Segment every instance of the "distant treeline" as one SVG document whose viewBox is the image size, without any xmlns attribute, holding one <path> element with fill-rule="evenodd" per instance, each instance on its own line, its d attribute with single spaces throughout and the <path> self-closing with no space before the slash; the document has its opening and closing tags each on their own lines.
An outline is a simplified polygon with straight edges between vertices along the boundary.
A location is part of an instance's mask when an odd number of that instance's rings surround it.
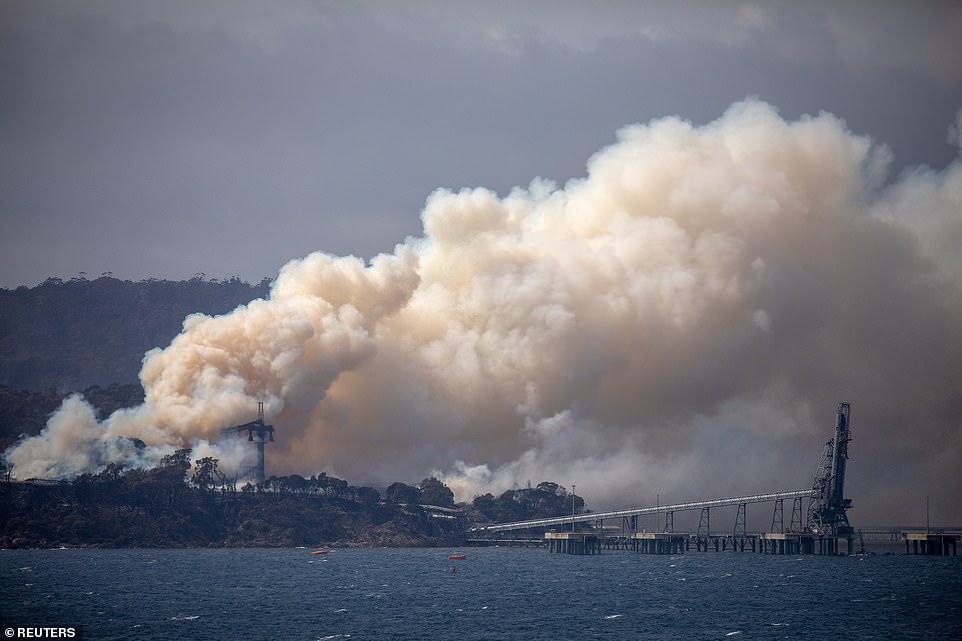
<svg viewBox="0 0 962 641">
<path fill-rule="evenodd" d="M 497 498 L 487 493 L 468 504 L 455 504 L 452 491 L 435 477 L 425 479 L 419 484 L 392 483 L 383 494 L 374 487 L 355 487 L 341 479 L 322 474 L 306 478 L 299 475 L 272 477 L 259 484 L 239 485 L 220 471 L 218 460 L 208 457 L 191 461 L 191 449 L 183 449 L 165 457 L 156 469 L 122 469 L 113 464 L 98 474 L 87 474 L 68 482 L 37 481 L 15 482 L 4 476 L 0 480 L 0 548 L 75 546 L 124 547 L 287 546 L 306 545 L 377 546 L 422 546 L 461 544 L 467 523 L 551 517 L 570 514 L 572 502 L 580 513 L 584 504 L 582 498 L 568 496 L 563 487 L 547 481 L 534 488 L 507 491 Z"/>
<path fill-rule="evenodd" d="M 220 472 L 217 459 L 203 458 L 191 462 L 191 450 L 185 448 L 165 457 L 157 468 L 122 470 L 113 464 L 98 474 L 83 475 L 70 482 L 13 482 L 7 479 L 0 483 L 0 548 L 71 546 L 125 547 L 284 546 L 306 545 L 397 546 L 455 544 L 460 541 L 464 528 L 464 512 L 451 505 L 434 507 L 398 501 L 409 496 L 404 487 L 414 491 L 409 495 L 423 501 L 454 496 L 439 480 L 427 479 L 418 487 L 394 484 L 385 501 L 375 488 L 350 486 L 347 482 L 324 474 L 307 478 L 299 476 L 273 477 L 260 484 L 240 487 Z"/>
<path fill-rule="evenodd" d="M 254 299 L 268 296 L 271 282 L 268 278 L 253 286 L 235 277 L 224 280 L 207 280 L 202 273 L 185 282 L 150 279 L 139 281 L 121 280 L 105 274 L 92 281 L 83 276 L 65 280 L 53 277 L 32 288 L 0 289 L 0 385 L 31 391 L 77 391 L 96 385 L 136 383 L 144 353 L 155 347 L 164 347 L 180 332 L 184 318 L 191 313 L 222 314 Z"/>
</svg>

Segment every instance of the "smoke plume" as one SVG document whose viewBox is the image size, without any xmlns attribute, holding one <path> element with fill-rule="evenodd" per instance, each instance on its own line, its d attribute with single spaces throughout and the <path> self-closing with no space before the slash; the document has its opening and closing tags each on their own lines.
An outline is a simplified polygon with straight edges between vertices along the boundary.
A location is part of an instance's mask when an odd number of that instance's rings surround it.
<svg viewBox="0 0 962 641">
<path fill-rule="evenodd" d="M 256 300 L 222 317 L 191 316 L 170 346 L 146 354 L 141 373 L 146 402 L 98 421 L 80 397 L 68 398 L 40 435 L 21 442 L 6 454 L 17 478 L 72 476 L 116 461 L 145 466 L 176 447 L 199 444 L 238 467 L 241 450 L 219 438 L 221 428 L 251 420 L 261 400 L 278 437 L 268 448 L 268 474 L 332 472 L 358 483 L 412 482 L 436 473 L 462 498 L 548 479 L 573 484 L 595 509 L 676 500 L 808 487 L 840 400 L 853 403 L 848 495 L 856 500 L 852 518 L 864 522 L 917 522 L 923 496 L 932 495 L 934 516 L 962 523 L 962 253 L 962 161 L 939 171 L 923 168 L 887 179 L 888 152 L 827 113 L 788 123 L 763 101 L 735 103 L 719 120 L 698 128 L 675 117 L 629 126 L 588 161 L 587 176 L 560 187 L 540 179 L 503 197 L 482 188 L 431 193 L 422 213 L 424 232 L 369 262 L 317 253 L 282 267 L 268 300 Z M 137 437 L 149 446 L 139 450 L 123 437 Z"/>
</svg>

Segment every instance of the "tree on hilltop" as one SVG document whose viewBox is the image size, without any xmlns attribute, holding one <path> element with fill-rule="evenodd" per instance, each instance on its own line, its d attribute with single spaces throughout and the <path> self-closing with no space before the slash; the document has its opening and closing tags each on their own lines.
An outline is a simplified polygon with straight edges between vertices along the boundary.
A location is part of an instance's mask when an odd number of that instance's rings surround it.
<svg viewBox="0 0 962 641">
<path fill-rule="evenodd" d="M 418 503 L 426 505 L 432 505 L 450 507 L 454 505 L 454 494 L 447 486 L 435 477 L 431 477 L 422 481 L 419 487 L 419 492 Z"/>
</svg>

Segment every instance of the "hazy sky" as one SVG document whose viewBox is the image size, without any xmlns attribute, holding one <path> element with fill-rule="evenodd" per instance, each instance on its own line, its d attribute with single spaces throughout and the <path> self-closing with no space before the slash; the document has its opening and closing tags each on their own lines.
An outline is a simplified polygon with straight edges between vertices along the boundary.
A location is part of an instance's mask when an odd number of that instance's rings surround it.
<svg viewBox="0 0 962 641">
<path fill-rule="evenodd" d="M 331 471 L 359 483 L 415 482 L 436 473 L 463 498 L 547 479 L 578 485 L 594 509 L 637 503 L 791 489 L 808 485 L 840 400 L 853 402 L 853 463 L 848 483 L 861 523 L 920 523 L 928 495 L 941 522 L 962 523 L 962 160 L 962 5 L 956 2 L 244 2 L 0 1 L 0 286 L 110 272 L 123 278 L 274 277 L 286 263 L 269 297 L 217 318 L 192 317 L 169 347 L 149 353 L 140 376 L 148 394 L 144 406 L 105 418 L 71 398 L 42 434 L 11 453 L 17 476 L 64 476 L 146 456 L 120 437 L 136 435 L 156 460 L 172 447 L 215 442 L 223 426 L 248 421 L 260 400 L 282 436 L 271 449 L 271 473 Z"/>
<path fill-rule="evenodd" d="M 942 169 L 957 153 L 946 134 L 962 104 L 962 8 L 955 2 L 595 2 L 430 2 L 226 1 L 0 0 L 0 286 L 34 285 L 49 277 L 97 276 L 108 271 L 124 278 L 240 277 L 251 282 L 274 276 L 284 263 L 315 250 L 370 257 L 421 231 L 420 211 L 434 189 L 485 186 L 502 195 L 541 176 L 563 183 L 584 174 L 588 157 L 610 143 L 621 126 L 673 114 L 700 124 L 717 119 L 732 102 L 754 95 L 775 106 L 786 119 L 827 110 L 844 120 L 852 131 L 889 146 L 894 155 L 893 172 L 919 163 Z"/>
</svg>

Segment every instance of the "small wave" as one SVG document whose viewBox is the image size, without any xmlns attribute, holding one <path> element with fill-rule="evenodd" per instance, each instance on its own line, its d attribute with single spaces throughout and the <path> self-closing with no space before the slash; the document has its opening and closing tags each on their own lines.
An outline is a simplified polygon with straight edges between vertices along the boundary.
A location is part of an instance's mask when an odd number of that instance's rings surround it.
<svg viewBox="0 0 962 641">
<path fill-rule="evenodd" d="M 190 621 L 198 619 L 200 615 L 176 615 L 168 620 L 175 621 Z"/>
<path fill-rule="evenodd" d="M 785 623 L 770 623 L 772 624 L 768 624 L 772 627 L 786 627 L 790 625 L 791 624 Z"/>
<path fill-rule="evenodd" d="M 724 636 L 728 637 L 740 635 L 744 632 L 740 631 L 734 631 L 729 633 L 728 633 Z"/>
<path fill-rule="evenodd" d="M 604 616 L 605 621 L 606 620 L 610 620 L 619 618 L 625 616 L 622 614 L 611 614 L 613 615 L 608 615 Z"/>
<path fill-rule="evenodd" d="M 334 613 L 343 613 L 349 611 L 345 608 L 341 608 L 339 609 L 334 611 Z"/>
</svg>

